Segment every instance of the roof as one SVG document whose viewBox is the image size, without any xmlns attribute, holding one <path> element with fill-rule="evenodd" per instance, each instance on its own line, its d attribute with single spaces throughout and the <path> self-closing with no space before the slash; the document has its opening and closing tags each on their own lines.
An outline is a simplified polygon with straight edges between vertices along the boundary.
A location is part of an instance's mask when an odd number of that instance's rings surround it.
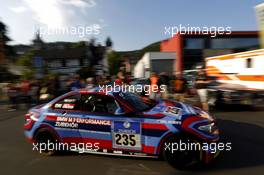
<svg viewBox="0 0 264 175">
<path fill-rule="evenodd" d="M 45 59 L 55 59 L 53 58 L 62 59 L 67 59 L 78 58 L 82 58 L 86 56 L 87 49 L 84 47 L 80 48 L 73 48 L 61 49 L 57 49 L 41 50 L 36 52 L 36 56 L 39 56 L 44 58 Z"/>
<path fill-rule="evenodd" d="M 219 34 L 214 38 L 228 37 L 233 36 L 231 37 L 241 36 L 256 37 L 260 34 L 259 33 L 258 31 L 233 31 L 229 34 L 225 34 L 219 35 Z M 210 32 L 207 34 L 201 32 L 199 33 L 190 32 L 192 33 L 180 34 L 180 33 L 177 35 L 186 36 L 196 36 L 194 37 L 198 36 L 196 37 L 205 36 L 210 36 L 215 33 Z"/>
<path fill-rule="evenodd" d="M 222 55 L 218 56 L 204 58 L 207 60 L 219 58 L 224 57 L 228 57 L 228 58 L 237 56 L 242 57 L 250 57 L 260 55 L 264 55 L 264 49 L 256 49 L 258 50 L 254 50 L 242 52 L 235 53 Z"/>
</svg>

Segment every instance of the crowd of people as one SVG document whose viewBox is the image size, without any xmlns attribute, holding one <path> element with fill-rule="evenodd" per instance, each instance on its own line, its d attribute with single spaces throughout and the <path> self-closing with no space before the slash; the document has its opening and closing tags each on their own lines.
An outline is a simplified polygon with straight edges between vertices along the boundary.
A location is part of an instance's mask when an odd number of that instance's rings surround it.
<svg viewBox="0 0 264 175">
<path fill-rule="evenodd" d="M 10 110 L 16 110 L 19 103 L 26 103 L 30 108 L 30 106 L 48 101 L 66 92 L 75 90 L 85 88 L 89 90 L 100 85 L 111 85 L 115 83 L 117 85 L 128 85 L 133 84 L 134 80 L 129 73 L 124 73 L 120 71 L 116 76 L 108 76 L 102 75 L 93 77 L 89 77 L 86 79 L 81 79 L 79 75 L 70 76 L 64 84 L 67 87 L 63 87 L 57 77 L 49 77 L 46 81 L 34 80 L 23 80 L 16 82 L 11 82 L 6 85 L 5 91 L 9 100 L 10 104 Z M 161 74 L 152 73 L 149 79 L 146 79 L 146 83 L 151 87 L 160 87 L 163 86 L 162 90 L 158 88 L 155 92 L 150 87 L 150 93 L 148 94 L 148 98 L 156 100 L 160 98 L 165 99 L 174 99 L 181 102 L 185 102 L 186 96 L 190 95 L 190 88 L 185 78 L 180 74 L 176 74 L 175 76 L 171 76 L 165 72 L 159 73 Z M 203 71 L 198 72 L 198 77 L 195 84 L 195 89 L 196 93 L 199 97 L 201 104 L 202 108 L 207 111 L 209 110 L 207 99 L 207 95 L 206 88 L 208 81 Z M 60 89 L 64 89 L 63 91 Z"/>
</svg>

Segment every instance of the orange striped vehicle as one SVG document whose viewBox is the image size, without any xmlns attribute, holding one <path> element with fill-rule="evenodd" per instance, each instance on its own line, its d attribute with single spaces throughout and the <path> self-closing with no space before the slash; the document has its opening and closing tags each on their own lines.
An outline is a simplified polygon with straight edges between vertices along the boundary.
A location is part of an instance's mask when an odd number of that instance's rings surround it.
<svg viewBox="0 0 264 175">
<path fill-rule="evenodd" d="M 230 103 L 251 104 L 259 103 L 263 99 L 264 85 L 264 49 L 255 50 L 237 53 L 218 56 L 213 57 L 209 57 L 205 59 L 206 65 L 206 71 L 207 75 L 211 77 L 215 77 L 217 81 L 221 84 L 213 88 L 214 90 L 218 90 L 218 95 L 222 101 Z"/>
</svg>

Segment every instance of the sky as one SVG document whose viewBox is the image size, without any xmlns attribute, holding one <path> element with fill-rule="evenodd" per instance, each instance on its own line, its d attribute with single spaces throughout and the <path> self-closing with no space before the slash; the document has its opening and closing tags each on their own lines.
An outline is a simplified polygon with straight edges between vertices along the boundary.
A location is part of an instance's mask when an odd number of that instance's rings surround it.
<svg viewBox="0 0 264 175">
<path fill-rule="evenodd" d="M 45 42 L 61 41 L 73 41 L 88 40 L 96 37 L 96 41 L 103 44 L 107 36 L 111 38 L 113 42 L 115 50 L 124 51 L 140 49 L 154 42 L 162 40 L 171 37 L 165 33 L 165 28 L 176 26 L 207 27 L 231 27 L 231 31 L 242 30 L 258 30 L 258 28 L 254 6 L 264 1 L 262 0 L 191 0 L 0 0 L 0 21 L 4 22 L 8 28 L 8 35 L 12 40 L 11 44 L 30 44 L 37 30 L 40 32 L 42 37 Z"/>
</svg>

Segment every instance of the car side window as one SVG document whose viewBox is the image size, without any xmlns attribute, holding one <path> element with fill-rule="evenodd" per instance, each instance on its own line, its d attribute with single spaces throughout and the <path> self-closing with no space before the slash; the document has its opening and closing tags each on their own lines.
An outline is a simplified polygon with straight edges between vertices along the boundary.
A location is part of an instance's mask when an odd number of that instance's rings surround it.
<svg viewBox="0 0 264 175">
<path fill-rule="evenodd" d="M 87 112 L 91 112 L 104 113 L 115 114 L 116 109 L 119 107 L 117 103 L 114 98 L 106 95 L 96 94 L 84 94 L 86 95 L 82 95 L 82 110 Z"/>
<path fill-rule="evenodd" d="M 55 103 L 53 108 L 56 109 L 71 110 L 80 110 L 80 95 L 74 95 L 66 97 L 59 101 Z"/>
</svg>

